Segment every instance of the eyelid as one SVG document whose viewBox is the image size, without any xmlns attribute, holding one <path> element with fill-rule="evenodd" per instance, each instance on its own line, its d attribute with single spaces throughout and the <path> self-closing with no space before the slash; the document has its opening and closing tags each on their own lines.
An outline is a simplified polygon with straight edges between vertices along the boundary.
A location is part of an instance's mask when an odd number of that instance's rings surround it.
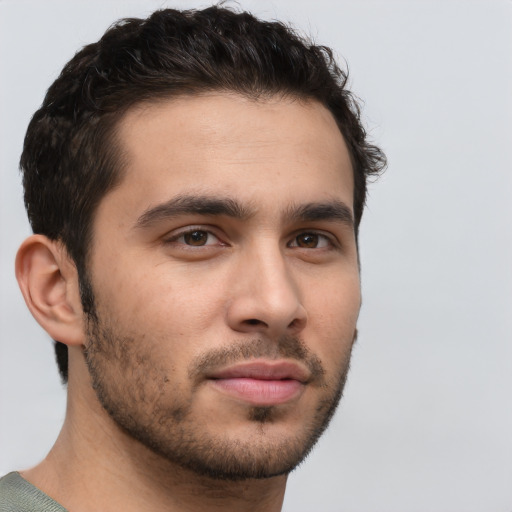
<svg viewBox="0 0 512 512">
<path fill-rule="evenodd" d="M 310 250 L 319 250 L 338 249 L 342 247 L 338 237 L 335 234 L 316 228 L 304 229 L 296 230 L 290 237 L 286 245 L 289 247 Z M 178 228 L 163 236 L 162 239 L 165 244 L 170 244 L 176 242 L 182 237 L 187 234 L 196 231 L 203 231 L 214 237 L 218 241 L 215 243 L 211 243 L 201 246 L 194 246 L 183 243 L 179 244 L 193 249 L 198 248 L 211 247 L 216 245 L 221 246 L 229 246 L 230 244 L 225 241 L 226 237 L 221 234 L 217 228 L 211 225 L 199 224 L 197 225 L 188 225 L 181 228 Z M 301 247 L 297 245 L 292 245 L 300 234 L 313 234 L 327 241 L 328 247 L 309 248 Z"/>
<path fill-rule="evenodd" d="M 212 226 L 204 225 L 189 225 L 182 228 L 176 229 L 162 237 L 164 243 L 169 244 L 178 241 L 182 237 L 189 233 L 197 231 L 201 231 L 207 233 L 215 238 L 219 243 L 218 245 L 228 245 L 217 232 Z M 201 246 L 194 246 L 183 243 L 184 246 L 194 248 L 208 247 L 217 244 L 208 244 Z"/>
<path fill-rule="evenodd" d="M 287 245 L 288 246 L 295 241 L 298 236 L 302 234 L 313 234 L 326 240 L 331 248 L 335 249 L 339 249 L 341 246 L 339 239 L 332 233 L 317 229 L 301 229 L 292 234 L 291 238 Z M 309 250 L 320 249 L 327 249 L 323 247 L 310 249 L 301 247 L 297 245 L 291 247 L 297 247 L 303 249 Z"/>
</svg>

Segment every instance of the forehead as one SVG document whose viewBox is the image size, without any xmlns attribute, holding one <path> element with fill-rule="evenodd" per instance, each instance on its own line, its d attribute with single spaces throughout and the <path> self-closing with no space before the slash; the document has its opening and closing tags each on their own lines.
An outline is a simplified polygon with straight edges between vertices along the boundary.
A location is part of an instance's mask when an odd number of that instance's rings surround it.
<svg viewBox="0 0 512 512">
<path fill-rule="evenodd" d="M 143 209 L 181 193 L 195 193 L 230 196 L 257 203 L 266 202 L 275 206 L 304 201 L 316 201 L 334 196 L 352 207 L 353 177 L 350 159 L 345 142 L 331 113 L 318 102 L 279 97 L 252 100 L 236 94 L 214 93 L 200 96 L 186 96 L 140 105 L 127 112 L 118 127 L 117 137 L 124 157 L 124 176 L 120 186 L 114 192 L 128 194 L 132 209 Z"/>
</svg>

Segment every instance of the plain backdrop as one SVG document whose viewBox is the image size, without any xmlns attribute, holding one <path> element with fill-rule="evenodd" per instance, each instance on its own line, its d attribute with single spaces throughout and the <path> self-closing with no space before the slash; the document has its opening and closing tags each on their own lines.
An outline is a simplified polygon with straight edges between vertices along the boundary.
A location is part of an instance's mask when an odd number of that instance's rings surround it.
<svg viewBox="0 0 512 512">
<path fill-rule="evenodd" d="M 364 117 L 370 134 L 388 153 L 390 168 L 378 182 L 372 184 L 361 230 L 362 283 L 364 302 L 359 325 L 360 333 L 344 398 L 331 427 L 307 461 L 290 476 L 284 512 L 512 512 L 512 227 L 512 2 L 508 0 L 404 0 L 368 1 L 240 0 L 239 5 L 264 17 L 290 21 L 319 42 L 335 48 L 341 62 L 348 62 L 353 90 L 364 100 Z M 18 162 L 27 123 L 65 62 L 83 45 L 96 40 L 115 19 L 128 16 L 144 16 L 156 8 L 205 6 L 209 2 L 133 0 L 115 1 L 0 0 L 0 251 L 1 291 L 0 314 L 0 474 L 36 464 L 53 444 L 64 416 L 65 392 L 58 379 L 51 342 L 27 312 L 14 278 L 13 263 L 18 244 L 30 233 L 23 205 Z"/>
</svg>

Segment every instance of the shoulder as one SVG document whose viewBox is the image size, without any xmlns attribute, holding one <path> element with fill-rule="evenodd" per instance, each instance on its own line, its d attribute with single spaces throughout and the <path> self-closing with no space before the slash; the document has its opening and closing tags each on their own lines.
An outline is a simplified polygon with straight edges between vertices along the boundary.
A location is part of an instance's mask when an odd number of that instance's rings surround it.
<svg viewBox="0 0 512 512">
<path fill-rule="evenodd" d="M 47 495 L 24 479 L 18 472 L 11 472 L 0 479 L 0 512 L 67 512 L 64 508 Z"/>
</svg>

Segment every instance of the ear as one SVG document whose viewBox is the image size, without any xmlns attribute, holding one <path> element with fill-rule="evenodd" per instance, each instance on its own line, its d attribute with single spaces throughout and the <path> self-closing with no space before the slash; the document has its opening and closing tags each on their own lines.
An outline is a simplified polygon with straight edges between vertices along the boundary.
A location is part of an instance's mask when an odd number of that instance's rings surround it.
<svg viewBox="0 0 512 512">
<path fill-rule="evenodd" d="M 32 235 L 24 241 L 17 253 L 15 270 L 18 282 L 27 306 L 36 320 L 52 338 L 67 345 L 74 346 L 82 345 L 85 341 L 83 314 L 80 298 L 77 268 L 62 243 L 53 241 L 42 235 Z"/>
</svg>

